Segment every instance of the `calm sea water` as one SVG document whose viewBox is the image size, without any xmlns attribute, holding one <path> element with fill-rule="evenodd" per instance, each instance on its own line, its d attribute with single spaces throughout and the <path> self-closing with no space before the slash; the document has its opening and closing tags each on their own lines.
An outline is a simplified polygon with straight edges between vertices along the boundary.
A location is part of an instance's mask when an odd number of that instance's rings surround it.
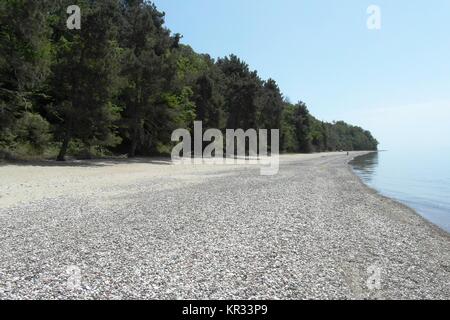
<svg viewBox="0 0 450 320">
<path fill-rule="evenodd" d="M 445 154 L 434 152 L 421 152 L 417 151 L 405 152 L 386 151 L 386 152 L 373 153 L 362 157 L 357 158 L 351 163 L 355 172 L 360 176 L 365 183 L 382 194 L 395 199 L 405 204 L 414 209 L 425 218 L 449 232 L 450 230 L 450 151 Z"/>
</svg>

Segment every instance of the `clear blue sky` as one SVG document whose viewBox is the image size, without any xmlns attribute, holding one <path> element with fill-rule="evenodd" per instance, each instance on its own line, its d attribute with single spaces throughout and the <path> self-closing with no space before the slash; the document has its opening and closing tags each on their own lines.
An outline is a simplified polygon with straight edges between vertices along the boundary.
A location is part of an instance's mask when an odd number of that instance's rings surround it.
<svg viewBox="0 0 450 320">
<path fill-rule="evenodd" d="M 312 114 L 323 120 L 343 120 L 370 129 L 381 142 L 381 148 L 402 149 L 421 147 L 426 143 L 432 148 L 443 146 L 450 148 L 450 0 L 340 0 L 156 0 L 155 3 L 160 10 L 166 12 L 166 25 L 174 32 L 181 33 L 184 37 L 183 42 L 192 46 L 197 52 L 208 53 L 214 58 L 234 53 L 243 59 L 265 79 L 271 77 L 277 81 L 283 93 L 293 102 L 300 100 L 307 102 Z M 380 31 L 369 30 L 366 25 L 368 5 L 378 5 L 381 9 L 382 26 Z"/>
</svg>

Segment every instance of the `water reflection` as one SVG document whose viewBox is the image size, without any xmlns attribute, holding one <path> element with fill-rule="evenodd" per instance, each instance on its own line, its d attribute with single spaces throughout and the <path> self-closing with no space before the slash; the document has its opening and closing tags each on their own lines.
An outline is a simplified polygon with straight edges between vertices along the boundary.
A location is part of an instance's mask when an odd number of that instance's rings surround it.
<svg viewBox="0 0 450 320">
<path fill-rule="evenodd" d="M 366 184 L 375 189 L 384 195 L 395 199 L 413 208 L 425 218 L 444 229 L 450 232 L 450 174 L 446 161 L 449 157 L 443 157 L 440 153 L 431 154 L 404 152 L 376 152 L 356 158 L 350 163 L 356 173 Z"/>
<path fill-rule="evenodd" d="M 361 178 L 367 183 L 372 183 L 374 178 L 376 174 L 379 163 L 379 152 L 375 152 L 366 155 L 355 158 L 351 163 L 352 167 Z"/>
</svg>

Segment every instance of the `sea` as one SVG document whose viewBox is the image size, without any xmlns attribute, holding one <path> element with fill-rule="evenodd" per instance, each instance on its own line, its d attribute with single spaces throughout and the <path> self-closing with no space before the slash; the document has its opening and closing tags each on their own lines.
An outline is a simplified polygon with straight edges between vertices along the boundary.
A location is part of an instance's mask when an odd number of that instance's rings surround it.
<svg viewBox="0 0 450 320">
<path fill-rule="evenodd" d="M 414 150 L 412 151 L 382 151 L 358 157 L 351 162 L 354 172 L 370 187 L 376 190 L 381 194 L 394 199 L 414 209 L 426 219 L 450 233 L 450 151 L 444 151 L 437 152 Z"/>
</svg>

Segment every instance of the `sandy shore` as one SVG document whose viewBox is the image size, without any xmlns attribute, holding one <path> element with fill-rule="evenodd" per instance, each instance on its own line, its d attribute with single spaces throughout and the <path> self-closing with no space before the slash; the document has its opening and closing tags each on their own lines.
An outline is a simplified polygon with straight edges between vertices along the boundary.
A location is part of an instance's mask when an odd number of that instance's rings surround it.
<svg viewBox="0 0 450 320">
<path fill-rule="evenodd" d="M 182 177 L 181 180 L 198 181 L 202 179 L 197 174 L 227 171 L 231 172 L 253 167 L 243 164 L 237 166 L 229 165 L 173 165 L 169 159 L 138 159 L 132 160 L 124 159 L 110 160 L 70 161 L 66 163 L 60 163 L 48 161 L 24 162 L 20 164 L 14 164 L 0 163 L 0 209 L 20 204 L 25 204 L 39 199 L 60 197 L 66 195 L 93 195 L 98 192 L 102 192 L 109 187 L 132 185 L 141 181 L 145 182 L 149 179 L 167 177 Z M 324 157 L 335 153 L 324 153 L 316 154 L 281 155 L 281 161 L 299 161 Z"/>
<path fill-rule="evenodd" d="M 0 299 L 20 298 L 133 299 L 309 299 L 313 298 L 336 299 L 401 299 L 450 298 L 450 236 L 423 219 L 412 210 L 367 188 L 352 172 L 347 163 L 353 157 L 361 153 L 345 154 L 323 154 L 282 156 L 279 175 L 271 177 L 260 176 L 258 168 L 247 166 L 175 166 L 164 160 L 108 161 L 74 162 L 60 166 L 50 162 L 31 165 L 0 165 Z"/>
</svg>

